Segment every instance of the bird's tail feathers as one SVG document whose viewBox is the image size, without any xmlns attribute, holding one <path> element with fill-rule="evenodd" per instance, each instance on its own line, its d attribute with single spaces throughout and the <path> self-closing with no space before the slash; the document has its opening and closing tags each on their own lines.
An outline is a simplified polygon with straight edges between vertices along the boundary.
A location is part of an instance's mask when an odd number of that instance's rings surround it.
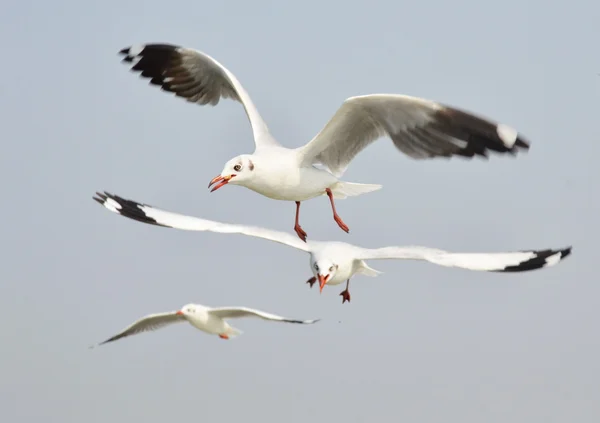
<svg viewBox="0 0 600 423">
<path fill-rule="evenodd" d="M 338 181 L 335 185 L 330 188 L 335 199 L 343 199 L 347 197 L 356 196 L 379 190 L 382 188 L 382 185 L 376 184 L 369 184 L 353 183 L 342 181 Z"/>
<path fill-rule="evenodd" d="M 243 332 L 235 327 L 229 326 L 226 330 L 226 334 L 231 338 L 233 338 L 242 334 Z"/>
<path fill-rule="evenodd" d="M 382 273 L 384 273 L 370 267 L 363 261 L 362 260 L 361 266 L 358 270 L 358 273 L 360 273 L 366 276 L 375 277 Z"/>
</svg>

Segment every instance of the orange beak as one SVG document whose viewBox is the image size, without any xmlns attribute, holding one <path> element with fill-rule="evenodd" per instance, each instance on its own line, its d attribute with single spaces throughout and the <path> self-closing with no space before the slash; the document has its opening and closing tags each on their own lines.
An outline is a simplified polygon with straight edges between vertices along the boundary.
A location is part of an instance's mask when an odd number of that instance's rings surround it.
<svg viewBox="0 0 600 423">
<path fill-rule="evenodd" d="M 183 315 L 184 313 L 180 310 L 176 312 L 176 315 Z"/>
<path fill-rule="evenodd" d="M 318 274 L 318 279 L 320 287 L 320 293 L 322 293 L 322 291 L 329 277 L 329 275 L 324 276 L 320 274 Z"/>
<path fill-rule="evenodd" d="M 209 184 L 208 187 L 209 188 L 214 184 L 218 182 L 220 182 L 212 188 L 211 191 L 212 192 L 218 189 L 227 184 L 228 184 L 229 180 L 235 176 L 236 175 L 229 175 L 224 177 L 220 175 L 212 179 Z"/>
</svg>

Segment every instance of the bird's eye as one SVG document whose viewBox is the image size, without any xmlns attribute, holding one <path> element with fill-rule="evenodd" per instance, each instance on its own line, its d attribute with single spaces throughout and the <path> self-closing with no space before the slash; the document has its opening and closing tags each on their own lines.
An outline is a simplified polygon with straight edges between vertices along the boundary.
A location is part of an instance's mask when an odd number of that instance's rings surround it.
<svg viewBox="0 0 600 423">
<path fill-rule="evenodd" d="M 314 267 L 317 272 L 319 271 L 319 266 L 315 263 Z"/>
<path fill-rule="evenodd" d="M 331 266 L 329 269 L 330 272 L 333 272 L 335 267 L 336 266 Z"/>
<path fill-rule="evenodd" d="M 242 166 L 240 164 L 236 164 L 233 168 L 236 172 L 239 172 L 241 170 Z"/>
</svg>

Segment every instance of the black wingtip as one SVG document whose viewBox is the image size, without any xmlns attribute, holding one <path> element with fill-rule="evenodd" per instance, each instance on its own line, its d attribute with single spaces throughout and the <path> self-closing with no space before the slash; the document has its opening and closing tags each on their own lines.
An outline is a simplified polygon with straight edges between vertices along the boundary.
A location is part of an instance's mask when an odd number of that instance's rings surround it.
<svg viewBox="0 0 600 423">
<path fill-rule="evenodd" d="M 572 245 L 561 250 L 561 259 L 563 259 L 567 257 L 571 254 L 572 250 Z"/>
<path fill-rule="evenodd" d="M 102 193 L 96 192 L 96 197 L 91 197 L 106 208 L 107 208 L 106 203 L 108 198 L 115 202 L 119 206 L 114 211 L 111 207 L 110 210 L 130 219 L 149 224 L 166 227 L 166 225 L 159 223 L 153 218 L 147 215 L 143 208 L 144 207 L 152 207 L 146 204 L 139 203 L 133 200 L 129 200 L 105 191 Z"/>
<path fill-rule="evenodd" d="M 108 198 L 107 195 L 102 194 L 102 193 L 97 192 L 94 194 L 96 195 L 91 198 L 102 205 L 106 202 L 107 198 Z"/>
<path fill-rule="evenodd" d="M 521 272 L 534 270 L 555 265 L 571 254 L 572 250 L 572 246 L 560 249 L 552 249 L 532 251 L 521 251 L 524 253 L 534 253 L 533 257 L 527 259 L 515 265 L 504 267 L 506 268 L 496 271 L 499 272 Z M 555 258 L 558 254 L 557 260 L 551 259 L 549 258 Z"/>
<path fill-rule="evenodd" d="M 520 138 L 516 141 L 515 145 L 526 150 L 529 150 L 530 148 L 530 143 Z"/>
</svg>

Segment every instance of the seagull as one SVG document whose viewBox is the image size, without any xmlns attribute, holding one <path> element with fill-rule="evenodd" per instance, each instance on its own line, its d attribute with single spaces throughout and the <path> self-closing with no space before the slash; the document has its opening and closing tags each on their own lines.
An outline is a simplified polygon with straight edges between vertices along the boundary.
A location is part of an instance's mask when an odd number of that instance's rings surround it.
<svg viewBox="0 0 600 423">
<path fill-rule="evenodd" d="M 268 313 L 262 311 L 244 307 L 223 307 L 213 308 L 198 304 L 187 304 L 177 311 L 166 312 L 162 313 L 150 314 L 138 320 L 116 335 L 98 344 L 98 346 L 121 339 L 128 336 L 137 334 L 148 331 L 153 331 L 172 324 L 187 321 L 196 328 L 208 334 L 216 334 L 222 339 L 227 340 L 239 335 L 243 332 L 231 326 L 224 320 L 228 319 L 246 317 L 258 317 L 262 319 L 274 321 L 301 324 L 312 324 L 317 322 L 321 319 L 307 320 L 300 320 L 290 319 Z M 94 348 L 94 344 L 89 348 Z"/>
<path fill-rule="evenodd" d="M 346 289 L 340 293 L 343 304 L 350 301 L 349 283 L 351 278 L 357 274 L 374 277 L 381 273 L 367 265 L 366 260 L 391 259 L 420 260 L 447 267 L 455 267 L 477 271 L 506 272 L 517 272 L 528 271 L 555 265 L 570 254 L 572 248 L 536 250 L 498 253 L 455 253 L 433 248 L 418 246 L 392 246 L 374 249 L 364 248 L 343 242 L 303 241 L 291 234 L 260 227 L 225 223 L 170 212 L 105 192 L 96 194 L 93 199 L 109 210 L 131 219 L 148 224 L 190 231 L 207 231 L 221 233 L 236 233 L 270 240 L 296 248 L 309 254 L 311 271 L 313 275 L 307 282 L 312 287 L 318 280 L 321 293 L 325 285 L 336 285 L 346 282 Z"/>
<path fill-rule="evenodd" d="M 299 223 L 300 202 L 327 194 L 333 213 L 333 218 L 340 228 L 348 234 L 349 228 L 337 213 L 334 200 L 355 196 L 379 190 L 381 185 L 344 182 L 339 179 L 355 156 L 376 140 L 385 137 L 390 138 L 397 149 L 412 159 L 420 160 L 441 157 L 461 156 L 465 158 L 481 157 L 487 158 L 489 152 L 517 154 L 519 149 L 529 150 L 529 143 L 512 128 L 504 124 L 498 124 L 468 112 L 434 101 L 405 95 L 389 94 L 372 94 L 347 98 L 330 120 L 310 142 L 299 148 L 285 148 L 273 137 L 246 90 L 231 72 L 209 55 L 193 49 L 171 44 L 148 44 L 121 49 L 122 61 L 143 78 L 150 78 L 149 82 L 192 103 L 216 106 L 223 97 L 242 103 L 251 126 L 255 145 L 254 153 L 239 155 L 226 162 L 221 173 L 212 179 L 208 186 L 212 192 L 228 184 L 243 186 L 271 199 L 296 202 L 294 229 L 300 239 L 306 240 L 307 235 Z"/>
</svg>

